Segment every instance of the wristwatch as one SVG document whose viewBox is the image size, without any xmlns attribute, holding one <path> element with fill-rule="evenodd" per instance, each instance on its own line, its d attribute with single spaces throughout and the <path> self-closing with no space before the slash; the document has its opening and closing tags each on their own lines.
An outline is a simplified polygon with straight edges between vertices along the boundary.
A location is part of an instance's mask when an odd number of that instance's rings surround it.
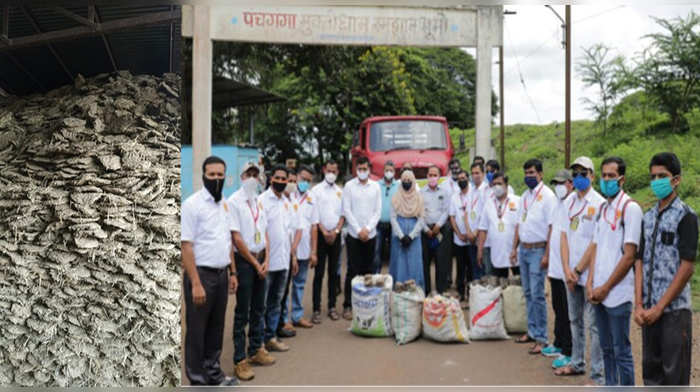
<svg viewBox="0 0 700 392">
<path fill-rule="evenodd" d="M 236 276 L 238 275 L 237 271 L 230 271 L 230 274 L 228 275 L 232 276 Z"/>
<path fill-rule="evenodd" d="M 576 268 L 575 266 L 574 271 L 578 276 L 581 276 L 582 274 L 583 273 L 579 271 L 577 266 Z"/>
</svg>

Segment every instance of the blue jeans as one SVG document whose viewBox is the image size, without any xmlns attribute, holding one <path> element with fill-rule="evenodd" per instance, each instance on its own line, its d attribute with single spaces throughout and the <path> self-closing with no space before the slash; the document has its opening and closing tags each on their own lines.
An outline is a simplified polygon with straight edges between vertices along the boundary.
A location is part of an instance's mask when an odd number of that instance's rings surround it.
<svg viewBox="0 0 700 392">
<path fill-rule="evenodd" d="M 604 381 L 603 372 L 603 355 L 600 345 L 599 332 L 595 317 L 594 306 L 586 300 L 586 292 L 584 287 L 576 284 L 573 292 L 567 288 L 567 302 L 571 327 L 572 339 L 572 348 L 571 365 L 576 372 L 585 372 L 585 351 L 586 343 L 585 330 L 588 329 L 591 345 L 591 372 L 590 377 L 597 385 L 603 385 Z"/>
<path fill-rule="evenodd" d="M 298 260 L 298 271 L 296 275 L 292 276 L 291 299 L 291 322 L 296 323 L 303 317 L 304 313 L 302 302 L 304 290 L 308 272 L 309 260 Z M 289 304 L 286 304 L 285 308 L 288 308 Z M 286 316 L 287 311 L 283 312 Z"/>
<path fill-rule="evenodd" d="M 600 341 L 600 345 L 603 353 L 605 381 L 606 386 L 625 385 L 634 385 L 635 381 L 634 376 L 634 362 L 629 338 L 630 320 L 632 306 L 632 302 L 627 302 L 618 306 L 610 308 L 600 304 L 594 306 Z"/>
<path fill-rule="evenodd" d="M 540 267 L 541 260 L 544 254 L 545 248 L 539 248 L 527 249 L 520 245 L 519 250 L 519 261 L 522 285 L 526 301 L 526 305 L 528 317 L 528 335 L 539 343 L 547 344 L 547 307 L 545 297 L 544 287 L 545 277 L 547 270 Z"/>
<path fill-rule="evenodd" d="M 281 309 L 281 301 L 284 294 L 284 290 L 286 286 L 287 275 L 290 270 L 283 270 L 279 271 L 269 271 L 266 280 L 266 289 L 267 293 L 265 317 L 264 342 L 267 342 L 276 336 L 276 332 L 280 321 Z"/>
</svg>

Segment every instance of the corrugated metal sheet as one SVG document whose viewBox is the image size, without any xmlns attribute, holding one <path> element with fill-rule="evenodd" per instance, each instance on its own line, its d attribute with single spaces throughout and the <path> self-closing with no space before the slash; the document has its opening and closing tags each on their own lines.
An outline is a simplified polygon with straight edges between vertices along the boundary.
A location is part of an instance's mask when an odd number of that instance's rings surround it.
<svg viewBox="0 0 700 392">
<path fill-rule="evenodd" d="M 72 82 L 76 75 L 91 76 L 101 73 L 115 71 L 106 46 L 101 34 L 88 37 L 52 42 L 51 45 L 60 59 L 56 58 L 47 44 L 23 48 L 0 50 L 0 87 L 11 94 L 22 95 L 49 90 Z M 112 53 L 118 70 L 127 70 L 135 74 L 145 74 L 160 75 L 167 72 L 180 72 L 181 55 L 180 50 L 181 34 L 179 18 L 175 23 L 164 23 L 138 27 L 104 34 Z M 58 31 L 82 26 L 79 22 L 64 15 L 52 8 L 24 6 L 10 6 L 9 31 L 9 39 L 29 36 L 38 34 L 27 14 L 33 19 L 41 32 Z M 102 23 L 172 10 L 180 7 L 170 5 L 134 6 L 100 5 L 96 7 L 99 19 Z M 84 18 L 88 18 L 88 7 L 73 6 L 66 9 Z M 60 65 L 61 60 L 68 72 Z"/>
</svg>

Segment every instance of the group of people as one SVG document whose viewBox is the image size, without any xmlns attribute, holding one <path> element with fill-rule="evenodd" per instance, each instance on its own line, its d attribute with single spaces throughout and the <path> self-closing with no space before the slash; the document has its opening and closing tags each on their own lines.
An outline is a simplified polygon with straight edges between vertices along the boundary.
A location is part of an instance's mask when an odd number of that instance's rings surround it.
<svg viewBox="0 0 700 392">
<path fill-rule="evenodd" d="M 383 255 L 389 253 L 389 271 L 395 283 L 413 279 L 426 293 L 456 290 L 462 301 L 468 301 L 469 283 L 486 275 L 520 275 L 527 306 L 528 331 L 514 341 L 532 344 L 528 353 L 554 357 L 552 365 L 557 376 L 585 374 L 586 331 L 590 338 L 590 380 L 597 385 L 634 385 L 634 368 L 629 335 L 631 316 L 643 329 L 643 376 L 645 384 L 689 384 L 692 326 L 689 284 L 698 243 L 698 216 L 678 198 L 677 189 L 681 181 L 681 165 L 674 153 L 655 154 L 649 165 L 651 188 L 660 201 L 646 213 L 624 191 L 626 164 L 618 157 L 605 158 L 600 167 L 600 194 L 592 187 L 597 171 L 589 157 L 580 157 L 567 169 L 560 170 L 550 181 L 553 190 L 544 183 L 542 162 L 532 158 L 523 165 L 526 192 L 517 197 L 497 161 L 476 157 L 467 171 L 456 158 L 449 162 L 449 177 L 441 182 L 440 167 L 428 167 L 427 184 L 420 188 L 409 163 L 398 169 L 390 160 L 384 164 L 384 179 L 370 180 L 370 164 L 366 157 L 356 159 L 354 178 L 339 187 L 337 162 L 325 162 L 321 180 L 312 187 L 315 171 L 304 165 L 296 171 L 277 165 L 269 173 L 269 188 L 258 195 L 260 185 L 266 183 L 260 166 L 250 162 L 241 169 L 241 188 L 225 201 L 222 192 L 226 163 L 214 156 L 203 163 L 203 188 L 185 201 L 182 208 L 182 248 L 186 318 L 185 357 L 187 378 L 195 385 L 231 385 L 254 378 L 253 365 L 271 366 L 276 360 L 270 353 L 290 350 L 280 339 L 295 336 L 295 328 L 310 328 L 322 322 L 321 303 L 324 274 L 327 282 L 327 315 L 330 320 L 352 319 L 351 282 L 354 276 L 381 272 Z M 228 293 L 236 293 L 234 324 L 234 377 L 227 378 L 219 366 Z M 314 269 L 311 321 L 305 319 L 302 300 L 309 269 Z M 552 307 L 555 315 L 553 341 L 548 340 L 545 276 L 549 276 Z M 341 281 L 340 255 L 343 242 L 347 253 L 342 315 L 336 307 Z"/>
</svg>

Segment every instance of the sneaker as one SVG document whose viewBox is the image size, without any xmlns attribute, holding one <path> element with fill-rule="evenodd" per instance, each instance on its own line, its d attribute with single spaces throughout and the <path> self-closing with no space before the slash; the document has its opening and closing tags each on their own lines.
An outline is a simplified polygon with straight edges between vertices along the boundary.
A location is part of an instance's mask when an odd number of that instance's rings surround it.
<svg viewBox="0 0 700 392">
<path fill-rule="evenodd" d="M 236 377 L 227 377 L 218 385 L 221 386 L 236 386 L 240 384 L 240 383 Z"/>
<path fill-rule="evenodd" d="M 245 359 L 236 364 L 234 368 L 234 372 L 237 378 L 244 381 L 248 381 L 253 379 L 255 375 L 253 371 L 249 359 Z"/>
<path fill-rule="evenodd" d="M 276 360 L 266 349 L 265 347 L 261 347 L 254 356 L 250 358 L 250 363 L 263 366 L 268 366 L 274 364 Z"/>
<path fill-rule="evenodd" d="M 271 338 L 265 345 L 265 348 L 270 351 L 273 352 L 285 352 L 289 350 L 289 346 L 286 345 L 286 344 L 279 341 L 275 338 Z"/>
<path fill-rule="evenodd" d="M 559 357 L 562 351 L 561 349 L 556 347 L 552 345 L 548 345 L 547 347 L 543 348 L 541 352 L 543 356 L 552 357 Z"/>
<path fill-rule="evenodd" d="M 571 357 L 562 355 L 559 356 L 559 357 L 552 362 L 552 368 L 556 369 L 567 366 L 571 363 Z"/>
<path fill-rule="evenodd" d="M 314 311 L 312 315 L 312 319 L 311 320 L 313 324 L 321 324 L 322 321 L 320 311 Z"/>
</svg>

